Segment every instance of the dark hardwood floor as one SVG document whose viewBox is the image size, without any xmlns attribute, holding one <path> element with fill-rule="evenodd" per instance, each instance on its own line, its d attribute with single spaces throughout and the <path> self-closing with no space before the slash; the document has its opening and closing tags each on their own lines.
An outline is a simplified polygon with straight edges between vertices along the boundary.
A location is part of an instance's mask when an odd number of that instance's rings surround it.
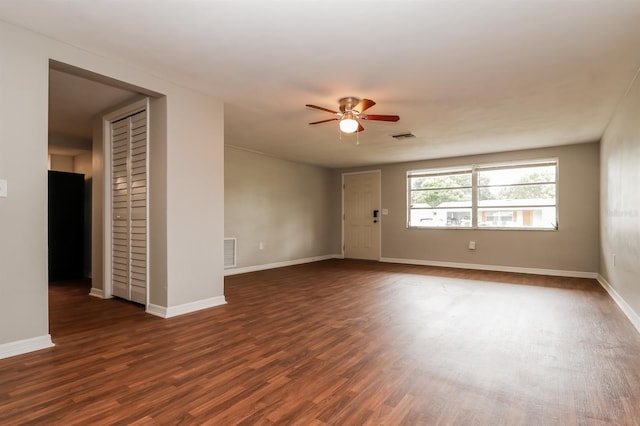
<svg viewBox="0 0 640 426">
<path fill-rule="evenodd" d="M 362 424 L 453 425 L 640 425 L 640 335 L 596 281 L 590 280 L 388 264 L 360 261 L 334 260 L 225 278 L 227 305 L 165 320 L 144 313 L 143 307 L 115 299 L 101 300 L 88 296 L 88 283 L 78 282 L 50 286 L 50 326 L 56 347 L 0 361 L 0 424 L 86 425 L 91 424 L 199 424 L 222 425 L 245 424 L 358 425 Z"/>
</svg>

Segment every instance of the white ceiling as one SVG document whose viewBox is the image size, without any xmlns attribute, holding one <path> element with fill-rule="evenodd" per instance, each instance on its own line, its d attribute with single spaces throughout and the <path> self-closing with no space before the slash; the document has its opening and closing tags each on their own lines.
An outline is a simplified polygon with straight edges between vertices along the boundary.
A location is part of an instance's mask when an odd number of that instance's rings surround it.
<svg viewBox="0 0 640 426">
<path fill-rule="evenodd" d="M 48 0 L 1 0 L 0 18 L 87 50 L 148 69 L 152 73 L 209 94 L 225 102 L 225 143 L 284 158 L 332 167 L 364 165 L 567 144 L 598 140 L 640 64 L 640 1 L 614 0 L 514 0 L 510 1 L 452 0 L 287 1 L 233 0 L 209 1 L 185 0 L 67 0 L 59 3 Z M 365 122 L 358 146 L 353 135 L 339 138 L 336 122 L 313 127 L 306 123 L 331 117 L 303 106 L 308 103 L 335 109 L 339 98 L 346 96 L 366 97 L 378 102 L 368 113 L 401 115 L 399 123 Z M 413 131 L 417 138 L 397 142 L 389 135 Z"/>
<path fill-rule="evenodd" d="M 92 139 L 92 120 L 94 116 L 112 106 L 117 105 L 137 95 L 130 91 L 114 87 L 54 69 L 50 69 L 49 76 L 49 134 L 72 136 L 68 139 Z"/>
</svg>

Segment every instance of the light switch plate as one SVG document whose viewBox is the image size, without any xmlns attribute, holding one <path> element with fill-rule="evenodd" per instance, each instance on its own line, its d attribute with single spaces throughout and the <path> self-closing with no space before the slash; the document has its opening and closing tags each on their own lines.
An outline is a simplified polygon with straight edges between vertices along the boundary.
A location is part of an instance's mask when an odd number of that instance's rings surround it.
<svg viewBox="0 0 640 426">
<path fill-rule="evenodd" d="M 388 209 L 382 209 L 382 215 L 388 215 Z"/>
<path fill-rule="evenodd" d="M 0 197 L 7 197 L 7 181 L 3 179 L 0 179 Z"/>
</svg>

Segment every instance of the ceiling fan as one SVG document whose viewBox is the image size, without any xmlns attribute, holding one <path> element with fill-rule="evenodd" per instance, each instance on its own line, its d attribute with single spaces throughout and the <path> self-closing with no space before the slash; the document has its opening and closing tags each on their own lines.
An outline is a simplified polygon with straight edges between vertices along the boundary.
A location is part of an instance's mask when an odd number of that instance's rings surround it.
<svg viewBox="0 0 640 426">
<path fill-rule="evenodd" d="M 384 121 L 395 122 L 399 120 L 399 115 L 384 115 L 364 114 L 365 111 L 376 104 L 373 100 L 367 99 L 361 99 L 353 97 L 346 97 L 339 100 L 339 111 L 337 111 L 313 105 L 306 104 L 306 107 L 324 111 L 336 115 L 336 117 L 330 119 L 313 122 L 308 124 L 312 125 L 324 123 L 332 121 L 339 121 L 340 130 L 345 133 L 361 132 L 365 130 L 358 120 Z"/>
</svg>

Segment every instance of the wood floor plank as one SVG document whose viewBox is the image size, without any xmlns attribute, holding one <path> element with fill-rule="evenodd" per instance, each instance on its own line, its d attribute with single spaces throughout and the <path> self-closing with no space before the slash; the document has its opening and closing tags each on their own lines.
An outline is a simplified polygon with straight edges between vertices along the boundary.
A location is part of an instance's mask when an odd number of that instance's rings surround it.
<svg viewBox="0 0 640 426">
<path fill-rule="evenodd" d="M 0 361 L 0 425 L 44 424 L 76 425 L 97 424 L 145 425 L 162 424 L 261 425 L 284 424 L 319 425 L 401 424 L 416 425 L 640 425 L 640 335 L 595 280 L 390 264 L 349 260 L 332 260 L 227 277 L 225 283 L 226 305 L 165 320 L 144 313 L 143 307 L 117 299 L 102 300 L 88 296 L 89 282 L 54 283 L 50 287 L 50 328 L 56 347 Z"/>
</svg>

